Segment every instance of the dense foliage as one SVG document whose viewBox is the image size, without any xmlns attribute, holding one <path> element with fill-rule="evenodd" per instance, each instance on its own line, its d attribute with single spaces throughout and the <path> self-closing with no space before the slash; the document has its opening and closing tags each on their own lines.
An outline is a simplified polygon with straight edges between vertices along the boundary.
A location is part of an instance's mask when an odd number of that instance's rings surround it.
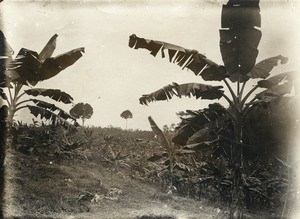
<svg viewBox="0 0 300 219">
<path fill-rule="evenodd" d="M 167 194 L 176 193 L 199 200 L 208 200 L 226 212 L 230 204 L 230 199 L 233 173 L 230 167 L 228 157 L 226 157 L 226 146 L 231 147 L 227 139 L 219 139 L 219 141 L 211 141 L 213 133 L 206 133 L 200 137 L 206 141 L 207 145 L 191 142 L 187 146 L 175 147 L 174 143 L 169 142 L 173 147 L 162 146 L 159 131 L 155 130 L 156 138 L 153 132 L 136 130 L 123 130 L 119 128 L 84 127 L 67 129 L 58 125 L 46 125 L 42 124 L 28 125 L 20 123 L 14 125 L 8 139 L 12 139 L 12 148 L 25 156 L 41 158 L 57 163 L 62 163 L 69 159 L 78 162 L 93 161 L 117 174 L 124 174 L 133 178 L 147 182 L 156 183 L 164 188 Z M 245 202 L 247 209 L 251 212 L 267 212 L 267 214 L 277 214 L 289 215 L 295 197 L 293 181 L 289 180 L 293 177 L 293 166 L 285 161 L 284 156 L 280 151 L 271 150 L 272 156 L 258 156 L 254 153 L 249 153 L 250 159 L 246 159 L 245 163 L 247 172 L 243 175 Z M 264 151 L 268 154 L 268 148 L 279 148 L 282 144 L 287 145 L 288 136 L 285 130 L 288 126 L 290 131 L 297 131 L 297 127 L 288 125 L 291 118 L 290 111 L 282 110 L 269 112 L 266 107 L 258 110 L 252 115 L 253 121 L 251 128 L 257 133 L 264 131 L 271 124 L 275 125 L 276 133 L 282 133 L 278 135 L 271 132 L 263 137 L 258 145 L 265 145 Z M 287 99 L 281 104 L 288 105 L 290 110 L 294 107 L 294 103 L 291 99 Z M 169 141 L 174 132 L 168 128 L 163 133 Z M 263 114 L 268 123 L 264 122 L 260 117 L 254 117 Z M 153 128 L 158 129 L 154 121 L 150 119 Z M 219 124 L 226 124 L 226 119 L 223 120 Z M 250 140 L 253 133 L 246 135 Z M 276 141 L 279 137 L 283 141 Z M 228 130 L 230 131 L 230 124 Z"/>
</svg>

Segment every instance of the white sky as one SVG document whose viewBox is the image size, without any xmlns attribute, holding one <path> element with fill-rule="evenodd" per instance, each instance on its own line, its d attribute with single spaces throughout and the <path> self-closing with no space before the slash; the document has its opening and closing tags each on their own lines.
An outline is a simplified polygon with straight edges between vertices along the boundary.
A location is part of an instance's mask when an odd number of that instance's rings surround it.
<svg viewBox="0 0 300 219">
<path fill-rule="evenodd" d="M 94 110 L 92 118 L 86 121 L 86 125 L 125 127 L 125 120 L 120 117 L 121 112 L 128 109 L 133 113 L 133 119 L 128 121 L 128 127 L 135 129 L 150 129 L 147 117 L 151 115 L 159 126 L 168 125 L 179 122 L 176 112 L 188 109 L 199 109 L 207 106 L 209 101 L 184 98 L 180 99 L 174 99 L 168 102 L 155 102 L 146 106 L 140 105 L 138 99 L 144 94 L 152 92 L 172 82 L 183 83 L 191 82 L 208 83 L 195 76 L 191 71 L 181 70 L 179 66 L 169 63 L 168 59 L 154 58 L 145 50 L 134 50 L 128 47 L 129 36 L 133 33 L 140 37 L 163 41 L 179 45 L 191 49 L 195 49 L 217 63 L 222 64 L 221 55 L 219 49 L 219 33 L 221 14 L 221 4 L 211 2 L 222 2 L 222 0 L 212 1 L 120 1 L 45 1 L 41 2 L 31 1 L 15 1 L 11 0 L 2 2 L 0 6 L 2 19 L 4 27 L 3 31 L 9 43 L 16 53 L 23 47 L 39 52 L 54 33 L 59 34 L 55 55 L 80 47 L 85 47 L 86 53 L 79 61 L 53 78 L 40 83 L 36 87 L 54 88 L 63 90 L 71 95 L 74 99 L 74 103 L 82 102 L 91 104 Z M 257 61 L 281 54 L 290 58 L 290 64 L 284 67 L 284 71 L 295 69 L 295 63 L 300 63 L 300 35 L 298 30 L 300 22 L 299 3 L 282 0 L 282 4 L 261 0 L 262 36 L 259 47 L 260 52 Z M 28 112 L 25 110 L 19 114 L 19 119 L 31 121 Z M 58 105 L 68 112 L 72 105 Z"/>
</svg>

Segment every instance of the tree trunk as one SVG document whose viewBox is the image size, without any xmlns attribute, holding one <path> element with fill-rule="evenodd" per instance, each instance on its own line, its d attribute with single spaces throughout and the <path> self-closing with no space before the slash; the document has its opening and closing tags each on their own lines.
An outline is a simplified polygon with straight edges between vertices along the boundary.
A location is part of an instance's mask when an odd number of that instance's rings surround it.
<svg viewBox="0 0 300 219">
<path fill-rule="evenodd" d="M 234 218 L 241 219 L 243 218 L 243 185 L 242 181 L 243 165 L 243 160 L 242 139 L 242 118 L 241 114 L 238 113 L 235 123 L 234 128 L 234 136 L 235 142 L 233 146 L 231 165 L 233 169 L 234 173 L 233 177 L 233 187 L 231 204 L 230 213 L 230 218 Z"/>
</svg>

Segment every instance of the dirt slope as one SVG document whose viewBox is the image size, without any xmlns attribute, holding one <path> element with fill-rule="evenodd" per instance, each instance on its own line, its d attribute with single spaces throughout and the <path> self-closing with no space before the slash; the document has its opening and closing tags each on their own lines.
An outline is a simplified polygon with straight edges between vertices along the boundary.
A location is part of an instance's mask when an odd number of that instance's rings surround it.
<svg viewBox="0 0 300 219">
<path fill-rule="evenodd" d="M 6 164 L 6 200 L 5 204 L 6 218 L 14 217 L 19 218 L 132 218 L 159 218 L 186 218 L 221 218 L 224 213 L 217 208 L 210 207 L 201 202 L 186 198 L 181 197 L 174 194 L 168 194 L 157 185 L 151 184 L 146 179 L 138 179 L 132 176 L 129 171 L 122 169 L 118 172 L 112 169 L 91 161 L 86 157 L 70 157 L 66 159 L 61 159 L 61 157 L 44 155 L 37 156 L 33 153 L 29 154 L 23 154 L 15 150 L 11 149 L 7 151 Z"/>
</svg>

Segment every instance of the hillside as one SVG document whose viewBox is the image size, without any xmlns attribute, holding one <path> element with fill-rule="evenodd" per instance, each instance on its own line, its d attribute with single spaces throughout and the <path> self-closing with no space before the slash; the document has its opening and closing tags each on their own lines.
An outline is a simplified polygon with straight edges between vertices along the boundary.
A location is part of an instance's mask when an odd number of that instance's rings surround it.
<svg viewBox="0 0 300 219">
<path fill-rule="evenodd" d="M 167 190 L 162 188 L 158 182 L 151 183 L 148 177 L 138 169 L 134 170 L 125 165 L 116 170 L 116 166 L 106 160 L 104 149 L 94 141 L 101 139 L 94 135 L 92 144 L 88 146 L 86 140 L 79 148 L 68 151 L 58 147 L 52 135 L 48 140 L 46 133 L 51 133 L 51 128 L 35 128 L 31 129 L 23 127 L 18 129 L 19 135 L 18 140 L 7 150 L 6 165 L 6 213 L 7 217 L 18 216 L 18 218 L 147 218 L 144 216 L 165 216 L 162 218 L 216 218 L 221 212 L 220 208 L 208 207 L 204 201 L 200 202 L 173 194 L 167 194 Z M 115 138 L 118 134 L 107 135 L 106 131 L 112 133 L 117 130 L 102 130 L 103 136 L 106 140 L 102 142 L 103 146 L 114 147 L 114 143 L 107 144 L 107 141 L 113 142 L 110 138 Z M 153 137 L 153 133 L 141 133 L 135 132 L 136 137 L 143 137 L 148 136 Z M 145 148 L 139 147 L 140 153 L 148 153 L 151 147 Z M 45 133 L 45 135 L 33 136 L 33 131 Z M 66 139 L 61 139 L 61 145 L 66 144 Z M 141 141 L 148 141 L 151 139 L 144 139 Z M 45 146 L 46 141 L 51 144 Z M 32 147 L 26 148 L 30 143 Z"/>
<path fill-rule="evenodd" d="M 190 191 L 183 197 L 179 187 L 171 187 L 168 183 L 168 175 L 164 173 L 161 163 L 148 162 L 149 157 L 161 149 L 152 132 L 140 131 L 126 131 L 114 128 L 81 128 L 77 130 L 68 130 L 58 126 L 37 126 L 17 125 L 12 130 L 12 136 L 8 136 L 7 140 L 10 146 L 7 150 L 6 161 L 5 218 L 152 218 L 226 218 L 228 214 L 228 206 L 219 200 L 213 202 L 208 200 L 205 195 L 216 194 L 212 187 L 208 187 L 205 191 L 197 192 L 186 186 L 185 191 Z M 265 215 L 272 216 L 272 214 L 260 212 L 259 216 L 255 215 L 253 212 L 245 214 L 246 218 L 266 218 Z"/>
</svg>

